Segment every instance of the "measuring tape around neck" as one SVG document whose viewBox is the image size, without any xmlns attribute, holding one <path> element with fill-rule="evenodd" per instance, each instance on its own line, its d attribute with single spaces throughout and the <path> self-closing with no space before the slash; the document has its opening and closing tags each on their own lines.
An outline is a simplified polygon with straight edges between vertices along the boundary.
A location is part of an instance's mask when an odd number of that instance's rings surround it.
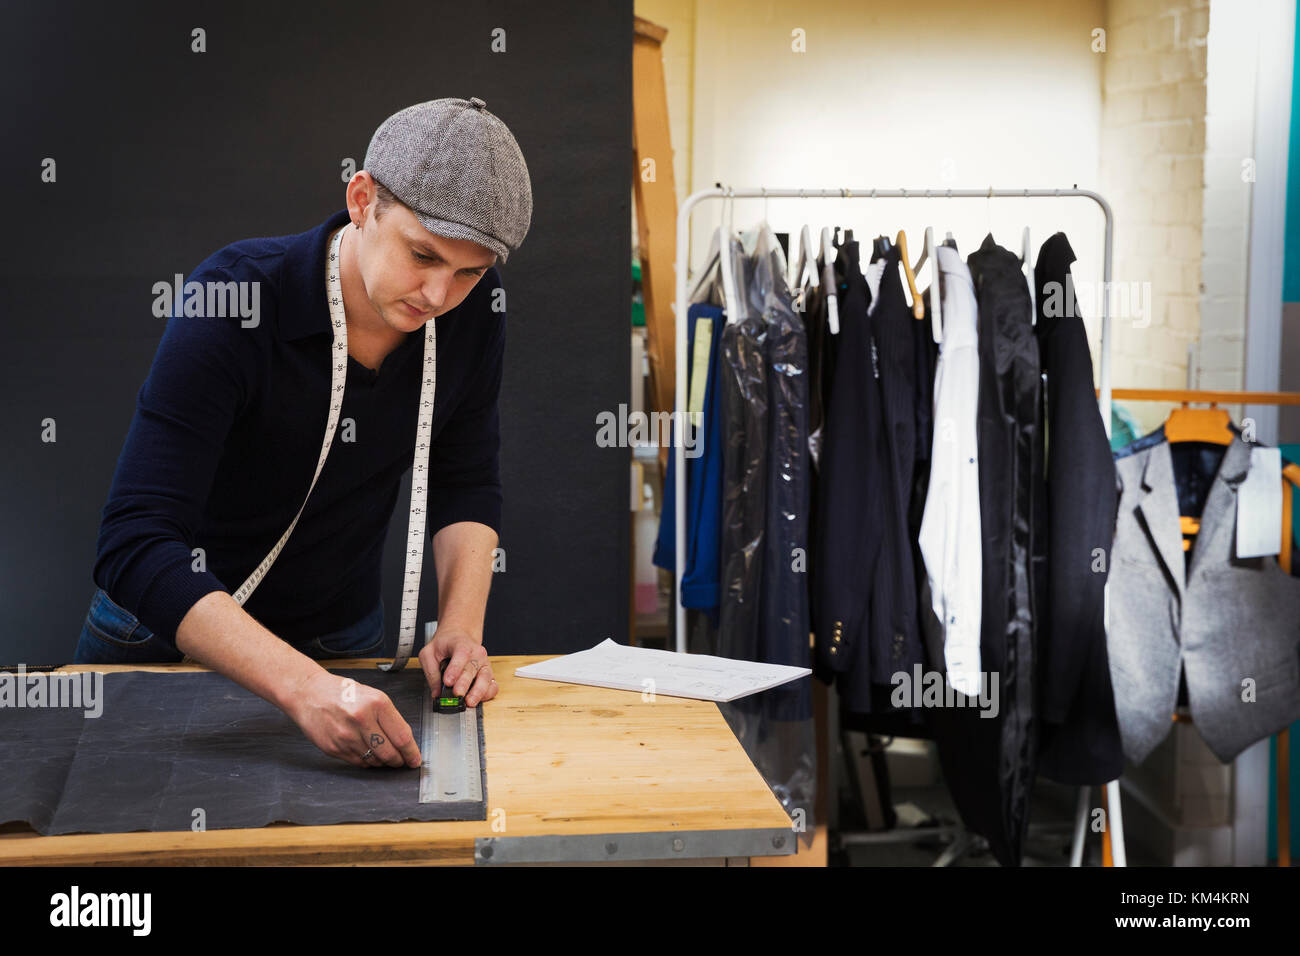
<svg viewBox="0 0 1300 956">
<path fill-rule="evenodd" d="M 403 670 L 413 650 L 423 556 L 428 480 L 428 463 L 436 377 L 436 329 L 434 319 L 425 322 L 424 357 L 413 470 L 398 648 L 394 661 L 378 665 L 384 671 Z M 307 498 L 316 484 L 332 444 L 343 401 L 347 367 L 347 329 L 340 274 L 342 235 L 354 225 L 349 223 L 333 235 L 327 259 L 327 295 L 333 331 L 331 370 L 330 407 L 323 444 Z M 281 552 L 307 504 L 305 499 L 295 518 L 270 552 L 232 596 L 242 606 L 262 580 Z M 426 630 L 426 639 L 431 637 L 436 624 L 432 622 Z"/>
</svg>

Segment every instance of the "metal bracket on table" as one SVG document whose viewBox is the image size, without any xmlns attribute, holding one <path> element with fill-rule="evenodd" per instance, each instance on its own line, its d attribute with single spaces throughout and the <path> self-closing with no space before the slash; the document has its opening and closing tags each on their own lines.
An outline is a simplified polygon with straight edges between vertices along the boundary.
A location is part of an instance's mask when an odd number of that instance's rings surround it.
<svg viewBox="0 0 1300 956">
<path fill-rule="evenodd" d="M 788 855 L 796 852 L 797 836 L 790 828 L 765 828 L 750 830 L 669 831 L 608 834 L 564 834 L 512 837 L 480 837 L 475 840 L 475 865 L 530 863 L 623 861 Z"/>
</svg>

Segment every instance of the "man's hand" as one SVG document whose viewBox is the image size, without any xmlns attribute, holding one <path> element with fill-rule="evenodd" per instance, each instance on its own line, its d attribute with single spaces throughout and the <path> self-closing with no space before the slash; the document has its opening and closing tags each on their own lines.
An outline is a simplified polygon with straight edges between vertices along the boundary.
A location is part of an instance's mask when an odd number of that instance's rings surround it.
<svg viewBox="0 0 1300 956">
<path fill-rule="evenodd" d="M 499 686 L 493 677 L 487 653 L 483 646 L 466 631 L 440 627 L 435 633 L 433 641 L 422 648 L 418 656 L 428 681 L 435 695 L 440 694 L 444 681 L 453 688 L 454 695 L 465 697 L 467 707 L 476 706 L 480 701 L 489 700 L 497 695 Z M 442 660 L 449 660 L 445 673 L 441 671 Z"/>
<path fill-rule="evenodd" d="M 388 696 L 375 688 L 336 676 L 323 668 L 303 683 L 288 712 L 306 736 L 324 753 L 357 766 L 418 767 L 421 762 L 421 755 L 410 728 Z"/>
</svg>

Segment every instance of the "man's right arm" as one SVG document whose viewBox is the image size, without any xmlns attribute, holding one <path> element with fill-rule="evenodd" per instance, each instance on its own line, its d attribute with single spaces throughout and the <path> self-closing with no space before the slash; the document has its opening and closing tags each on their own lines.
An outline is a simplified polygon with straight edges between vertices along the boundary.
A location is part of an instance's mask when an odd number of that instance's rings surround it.
<svg viewBox="0 0 1300 956">
<path fill-rule="evenodd" d="M 343 699 L 342 681 L 262 626 L 237 603 L 224 582 L 208 571 L 193 544 L 230 430 L 253 396 L 260 362 L 257 332 L 241 325 L 238 318 L 185 316 L 174 306 L 144 386 L 116 470 L 100 528 L 94 579 L 110 598 L 131 612 L 158 637 L 286 711 L 322 751 L 359 765 L 366 748 L 389 765 L 418 764 L 418 751 L 408 727 L 385 694 L 360 684 Z M 237 281 L 244 278 L 222 267 L 199 268 L 189 280 Z M 384 744 L 366 747 L 374 736 L 384 737 Z"/>
<path fill-rule="evenodd" d="M 387 696 L 368 686 L 337 677 L 262 626 L 225 591 L 214 591 L 204 596 L 185 614 L 177 631 L 177 646 L 182 652 L 270 702 L 290 716 L 316 746 L 329 755 L 361 767 L 361 754 L 368 748 L 388 766 L 420 765 L 420 753 L 410 728 Z"/>
</svg>

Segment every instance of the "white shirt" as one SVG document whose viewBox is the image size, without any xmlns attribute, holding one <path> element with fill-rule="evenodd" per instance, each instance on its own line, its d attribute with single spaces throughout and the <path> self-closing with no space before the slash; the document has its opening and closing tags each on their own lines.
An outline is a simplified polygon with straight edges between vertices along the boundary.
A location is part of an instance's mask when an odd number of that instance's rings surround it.
<svg viewBox="0 0 1300 956">
<path fill-rule="evenodd" d="M 880 284 L 887 261 L 883 257 L 873 262 L 869 263 L 863 273 L 871 295 L 871 300 L 868 306 L 868 316 L 872 314 L 879 300 L 879 292 Z"/>
<path fill-rule="evenodd" d="M 980 635 L 982 612 L 982 560 L 976 417 L 978 404 L 979 368 L 976 298 L 969 269 L 955 249 L 940 245 L 936 251 L 941 290 L 942 342 L 936 369 L 933 404 L 934 425 L 929 486 L 918 541 L 925 565 L 935 614 L 942 626 L 946 669 L 952 687 L 970 696 L 978 694 L 980 686 Z"/>
</svg>

